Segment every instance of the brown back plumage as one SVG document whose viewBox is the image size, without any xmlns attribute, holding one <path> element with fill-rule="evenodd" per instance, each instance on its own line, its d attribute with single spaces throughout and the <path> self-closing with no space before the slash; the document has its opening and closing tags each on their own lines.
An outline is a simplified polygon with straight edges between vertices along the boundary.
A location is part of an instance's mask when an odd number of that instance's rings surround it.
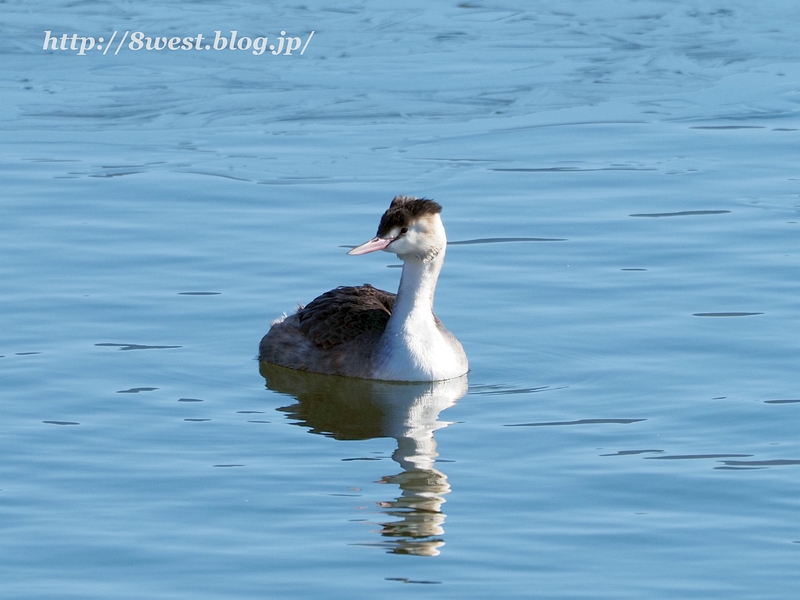
<svg viewBox="0 0 800 600">
<path fill-rule="evenodd" d="M 355 339 L 365 333 L 382 334 L 391 315 L 396 295 L 366 284 L 358 287 L 339 287 L 321 295 L 298 312 L 299 328 L 303 335 L 319 349 L 328 350 Z"/>
</svg>

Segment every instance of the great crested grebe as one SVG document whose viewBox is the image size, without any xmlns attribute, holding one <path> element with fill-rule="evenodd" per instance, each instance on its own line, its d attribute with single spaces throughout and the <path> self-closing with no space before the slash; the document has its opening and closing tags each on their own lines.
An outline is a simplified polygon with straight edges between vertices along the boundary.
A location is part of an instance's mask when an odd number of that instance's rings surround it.
<svg viewBox="0 0 800 600">
<path fill-rule="evenodd" d="M 333 375 L 393 381 L 440 381 L 464 375 L 468 370 L 468 361 L 462 346 L 432 312 L 436 283 L 443 264 L 447 241 L 440 215 L 442 207 L 432 200 L 397 195 L 382 217 L 375 238 L 349 251 L 348 255 L 360 255 L 382 250 L 396 254 L 404 264 L 397 295 L 367 285 L 356 287 L 340 287 L 323 294 L 290 316 L 275 321 L 260 343 L 259 360 L 295 369 Z"/>
</svg>

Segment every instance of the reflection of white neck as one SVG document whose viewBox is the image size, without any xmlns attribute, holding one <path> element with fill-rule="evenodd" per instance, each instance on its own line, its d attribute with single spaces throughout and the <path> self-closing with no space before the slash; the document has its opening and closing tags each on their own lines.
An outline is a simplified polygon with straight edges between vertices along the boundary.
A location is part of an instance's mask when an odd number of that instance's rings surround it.
<svg viewBox="0 0 800 600">
<path fill-rule="evenodd" d="M 424 435 L 417 435 L 414 437 L 397 437 L 398 447 L 391 457 L 406 471 L 429 471 L 434 470 L 435 460 L 438 455 L 436 451 L 436 442 L 433 436 L 433 432 L 431 431 Z"/>
<path fill-rule="evenodd" d="M 407 397 L 402 396 L 386 397 L 381 403 L 384 411 L 383 434 L 396 438 L 399 447 L 393 454 L 393 459 L 401 465 L 404 470 L 432 470 L 437 456 L 434 431 L 451 423 L 438 421 L 439 413 L 453 404 L 467 392 L 467 377 L 462 377 L 451 380 L 427 384 L 423 392 L 416 386 L 408 386 L 410 392 L 417 392 L 416 396 L 410 404 Z"/>
</svg>

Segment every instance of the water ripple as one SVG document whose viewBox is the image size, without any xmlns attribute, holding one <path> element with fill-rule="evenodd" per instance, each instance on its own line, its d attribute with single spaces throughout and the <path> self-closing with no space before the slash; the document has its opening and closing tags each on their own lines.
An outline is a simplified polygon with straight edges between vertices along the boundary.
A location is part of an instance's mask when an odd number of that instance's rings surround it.
<svg viewBox="0 0 800 600">
<path fill-rule="evenodd" d="M 662 218 L 667 217 L 690 216 L 723 214 L 730 213 L 730 210 L 691 210 L 689 211 L 684 211 L 665 213 L 647 213 L 631 214 L 628 216 L 633 217 Z"/>
<path fill-rule="evenodd" d="M 495 243 L 518 242 L 551 242 L 568 241 L 567 239 L 561 238 L 546 238 L 524 237 L 509 237 L 507 238 L 483 238 L 454 241 L 449 241 L 447 245 L 462 245 L 485 244 Z"/>
<path fill-rule="evenodd" d="M 605 454 L 599 455 L 604 457 L 611 456 L 623 456 L 636 455 L 648 453 L 659 453 L 664 452 L 664 450 L 658 449 L 645 449 L 641 450 L 622 450 L 615 453 Z"/>
<path fill-rule="evenodd" d="M 760 312 L 711 312 L 707 313 L 693 313 L 692 317 L 693 316 L 700 317 L 741 317 L 762 315 L 766 313 Z"/>
<path fill-rule="evenodd" d="M 582 419 L 573 421 L 551 422 L 525 423 L 504 425 L 507 427 L 528 427 L 551 426 L 579 425 L 596 424 L 628 424 L 645 421 L 647 419 L 604 419 Z"/>
<path fill-rule="evenodd" d="M 656 168 L 644 167 L 601 167 L 591 168 L 569 167 L 542 167 L 538 168 L 491 168 L 490 171 L 503 172 L 585 172 L 608 171 L 656 171 Z"/>
<path fill-rule="evenodd" d="M 689 129 L 710 130 L 727 130 L 750 129 L 765 129 L 765 126 L 739 125 L 722 125 L 718 126 L 693 126 Z"/>
<path fill-rule="evenodd" d="M 738 467 L 742 466 L 747 467 L 787 466 L 795 466 L 800 465 L 800 460 L 792 459 L 775 459 L 771 460 L 765 460 L 743 461 L 732 460 L 720 461 L 729 467 Z"/>
<path fill-rule="evenodd" d="M 95 346 L 104 347 L 119 347 L 120 351 L 151 349 L 171 349 L 182 348 L 182 346 L 154 345 L 131 344 L 115 343 L 96 343 Z"/>
<path fill-rule="evenodd" d="M 516 388 L 512 386 L 508 386 L 493 384 L 475 384 L 469 386 L 469 393 L 472 395 L 482 395 L 487 396 L 535 393 L 551 390 L 565 389 L 567 386 L 554 387 L 548 386 L 543 386 L 531 388 Z"/>
<path fill-rule="evenodd" d="M 749 457 L 754 455 L 748 454 L 688 454 L 684 455 L 673 455 L 655 456 L 645 457 L 645 459 L 654 460 L 691 460 L 708 459 L 731 458 Z"/>
</svg>

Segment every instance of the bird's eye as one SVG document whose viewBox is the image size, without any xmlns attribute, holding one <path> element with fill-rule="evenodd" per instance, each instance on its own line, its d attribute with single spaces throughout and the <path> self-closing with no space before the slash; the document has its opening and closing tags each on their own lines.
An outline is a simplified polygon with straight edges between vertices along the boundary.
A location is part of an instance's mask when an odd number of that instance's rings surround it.
<svg viewBox="0 0 800 600">
<path fill-rule="evenodd" d="M 400 232 L 400 235 L 406 234 L 408 231 L 408 227 L 403 227 Z"/>
</svg>

